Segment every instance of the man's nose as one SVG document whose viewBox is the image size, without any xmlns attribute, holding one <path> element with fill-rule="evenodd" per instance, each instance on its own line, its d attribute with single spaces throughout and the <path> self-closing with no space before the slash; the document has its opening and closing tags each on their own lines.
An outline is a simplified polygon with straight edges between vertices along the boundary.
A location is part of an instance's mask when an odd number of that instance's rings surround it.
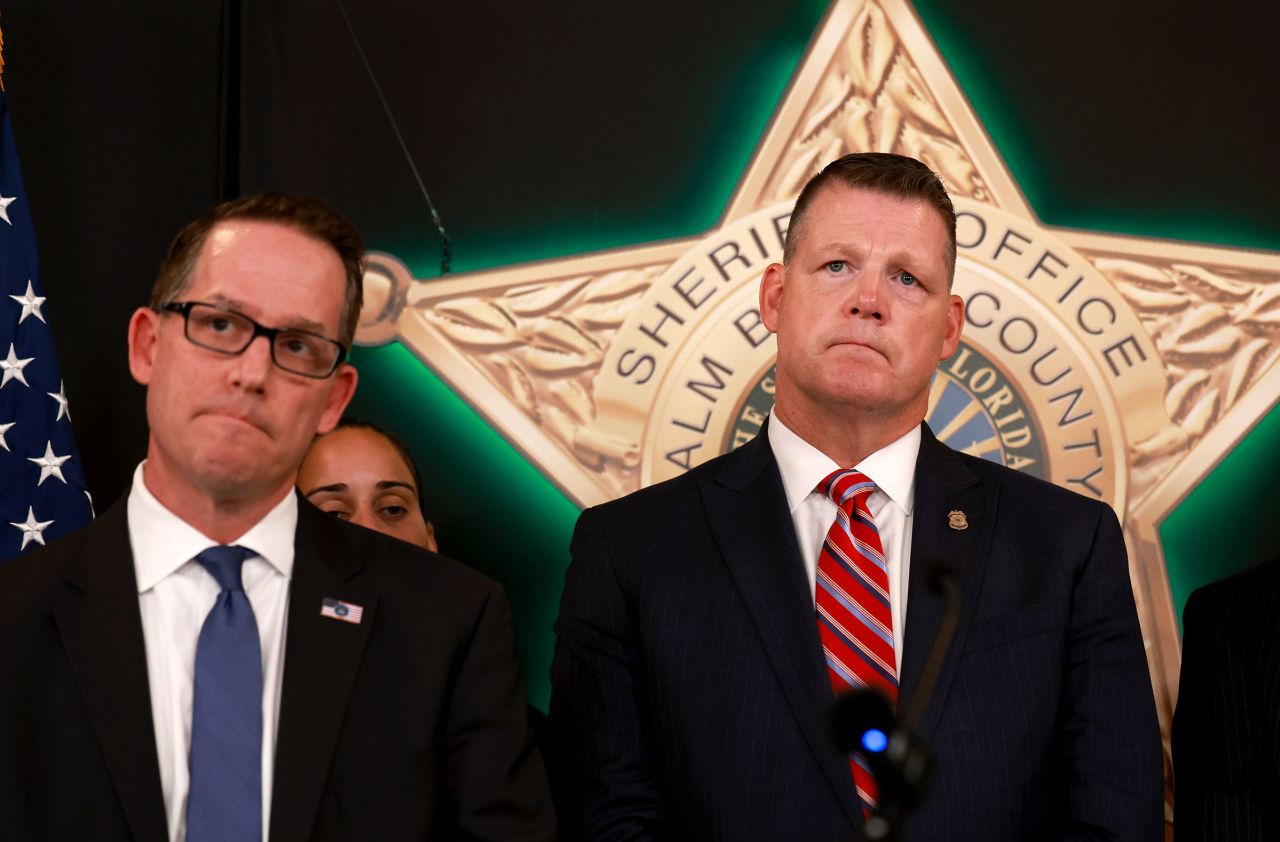
<svg viewBox="0 0 1280 842">
<path fill-rule="evenodd" d="M 237 357 L 233 372 L 235 384 L 247 390 L 259 390 L 266 380 L 273 366 L 271 346 L 270 340 L 263 335 L 254 338 L 246 349 Z"/>
<path fill-rule="evenodd" d="M 886 299 L 885 293 L 888 280 L 883 271 L 876 269 L 864 269 L 852 282 L 847 305 L 851 315 L 860 316 L 884 320 Z"/>
</svg>

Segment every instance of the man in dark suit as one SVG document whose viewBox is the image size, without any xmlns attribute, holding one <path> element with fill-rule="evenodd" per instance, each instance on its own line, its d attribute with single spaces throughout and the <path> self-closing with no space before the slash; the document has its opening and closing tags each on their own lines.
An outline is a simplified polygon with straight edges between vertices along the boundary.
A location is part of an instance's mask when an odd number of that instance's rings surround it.
<svg viewBox="0 0 1280 842">
<path fill-rule="evenodd" d="M 581 802 L 561 824 L 583 824 L 587 839 L 852 839 L 879 807 L 878 783 L 862 762 L 837 751 L 825 725 L 834 694 L 872 686 L 904 709 L 912 700 L 943 613 L 943 599 L 927 588 L 930 561 L 953 566 L 964 594 L 958 629 L 916 731 L 937 757 L 930 797 L 902 824 L 903 840 L 1161 839 L 1162 781 L 1160 736 L 1119 524 L 1108 506 L 940 445 L 923 423 L 932 373 L 959 343 L 964 303 L 949 292 L 955 264 L 955 212 L 937 177 L 918 161 L 894 155 L 856 153 L 833 163 L 807 185 L 795 205 L 782 264 L 767 267 L 760 292 L 761 318 L 778 339 L 776 405 L 764 434 L 675 480 L 584 512 L 577 526 L 558 624 L 550 717 L 565 803 Z"/>
<path fill-rule="evenodd" d="M 1280 558 L 1194 591 L 1183 611 L 1184 643 L 1179 695 L 1173 723 L 1172 744 L 1175 786 L 1175 832 L 1178 842 L 1269 842 L 1280 838 Z"/>
<path fill-rule="evenodd" d="M 0 641 L 0 839 L 153 841 L 552 839 L 554 830 L 540 758 L 531 746 L 505 594 L 498 585 L 454 562 L 322 514 L 295 495 L 294 476 L 313 435 L 333 429 L 356 386 L 356 371 L 344 361 L 360 311 L 362 244 L 351 224 L 317 200 L 272 194 L 222 204 L 179 232 L 162 266 L 149 307 L 137 310 L 129 326 L 130 371 L 147 388 L 148 450 L 128 496 L 83 531 L 0 567 Z"/>
</svg>

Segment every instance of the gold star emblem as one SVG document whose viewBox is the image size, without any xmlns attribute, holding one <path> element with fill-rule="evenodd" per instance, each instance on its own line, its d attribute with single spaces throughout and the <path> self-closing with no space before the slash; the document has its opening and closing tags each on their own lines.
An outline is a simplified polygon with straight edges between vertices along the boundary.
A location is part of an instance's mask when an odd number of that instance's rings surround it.
<svg viewBox="0 0 1280 842">
<path fill-rule="evenodd" d="M 1165 517 L 1274 404 L 1280 380 L 1280 256 L 1272 253 L 1052 228 L 1040 223 L 905 0 L 843 0 L 834 4 L 718 226 L 696 237 L 420 282 L 393 255 L 374 255 L 366 277 L 366 305 L 357 341 L 370 346 L 400 340 L 581 506 L 595 504 L 680 473 L 753 436 L 771 403 L 774 345 L 755 312 L 757 283 L 765 265 L 779 259 L 790 207 L 803 182 L 826 163 L 849 151 L 891 151 L 918 157 L 940 173 L 957 204 L 959 249 L 956 288 L 968 305 L 963 346 L 934 379 L 929 424 L 950 445 L 1024 470 L 1112 504 L 1123 519 L 1163 727 L 1168 730 L 1179 664 L 1178 627 L 1157 529 Z"/>
</svg>

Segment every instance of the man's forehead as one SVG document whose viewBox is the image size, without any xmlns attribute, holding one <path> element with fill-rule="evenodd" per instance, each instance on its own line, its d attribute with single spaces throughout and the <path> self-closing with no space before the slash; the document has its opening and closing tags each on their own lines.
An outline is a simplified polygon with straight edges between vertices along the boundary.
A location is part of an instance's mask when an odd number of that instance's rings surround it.
<svg viewBox="0 0 1280 842">
<path fill-rule="evenodd" d="M 204 243 L 205 250 L 224 248 L 235 240 L 248 234 L 280 236 L 286 238 L 297 238 L 324 247 L 326 243 L 290 222 L 248 217 L 238 217 L 219 221 L 209 230 Z"/>
<path fill-rule="evenodd" d="M 222 251 L 231 245 L 238 230 L 245 227 L 247 220 L 230 220 L 217 223 L 208 233 L 202 252 L 202 256 Z"/>
<path fill-rule="evenodd" d="M 837 182 L 823 186 L 813 197 L 797 224 L 788 231 L 788 237 L 795 236 L 794 246 L 800 246 L 816 229 L 820 229 L 824 239 L 838 239 L 853 226 L 877 224 L 887 220 L 889 215 L 899 222 L 908 222 L 917 217 L 928 228 L 936 226 L 945 243 L 946 229 L 940 211 L 924 198 L 905 196 L 861 186 L 853 186 Z"/>
<path fill-rule="evenodd" d="M 871 192 L 865 188 L 852 186 L 839 181 L 832 181 L 822 186 L 809 197 L 804 208 L 798 216 L 793 213 L 787 233 L 788 251 L 793 252 L 806 239 L 816 222 L 829 221 L 836 206 L 858 198 L 858 194 Z"/>
<path fill-rule="evenodd" d="M 903 196 L 890 192 L 859 185 L 851 185 L 840 182 L 833 182 L 822 187 L 813 197 L 806 215 L 812 214 L 812 218 L 819 219 L 829 217 L 837 208 L 860 217 L 873 215 L 885 207 L 896 206 L 904 208 L 933 210 L 932 206 L 922 197 Z"/>
<path fill-rule="evenodd" d="M 346 274 L 340 258 L 329 244 L 291 226 L 266 220 L 236 219 L 221 222 L 210 231 L 200 251 L 185 297 L 235 309 L 254 317 L 262 316 L 275 320 L 269 326 L 298 327 L 327 333 L 334 328 L 333 321 L 339 317 L 346 290 Z"/>
<path fill-rule="evenodd" d="M 264 219 L 237 218 L 218 222 L 207 232 L 197 258 L 198 264 L 240 258 L 245 255 L 271 259 L 283 263 L 321 263 L 341 267 L 341 258 L 332 244 L 290 223 Z"/>
</svg>

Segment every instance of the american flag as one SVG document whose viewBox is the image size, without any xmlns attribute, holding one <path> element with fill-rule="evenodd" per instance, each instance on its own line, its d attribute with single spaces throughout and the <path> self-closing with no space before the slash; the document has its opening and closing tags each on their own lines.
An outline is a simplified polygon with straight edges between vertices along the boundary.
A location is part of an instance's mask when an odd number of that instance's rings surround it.
<svg viewBox="0 0 1280 842">
<path fill-rule="evenodd" d="M 92 518 L 93 512 L 71 426 L 71 418 L 57 362 L 49 319 L 51 308 L 40 279 L 33 226 L 20 171 L 7 104 L 0 91 L 0 561 L 78 529 Z"/>
<path fill-rule="evenodd" d="M 354 624 L 359 624 L 362 618 L 363 610 L 362 606 L 331 598 L 323 598 L 320 615 Z"/>
</svg>

